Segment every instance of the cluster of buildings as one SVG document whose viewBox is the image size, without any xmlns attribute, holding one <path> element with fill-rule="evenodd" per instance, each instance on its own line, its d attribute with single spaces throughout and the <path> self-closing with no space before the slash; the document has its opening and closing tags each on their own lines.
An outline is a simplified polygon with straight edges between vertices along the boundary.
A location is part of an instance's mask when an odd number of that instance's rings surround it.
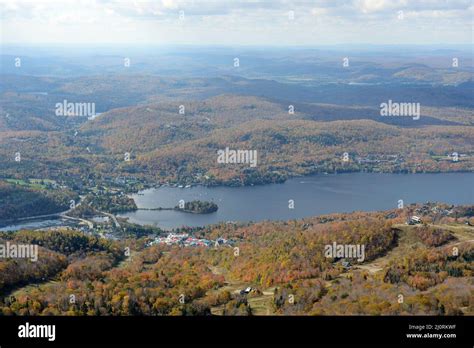
<svg viewBox="0 0 474 348">
<path fill-rule="evenodd" d="M 419 215 L 429 215 L 436 214 L 440 216 L 452 216 L 454 213 L 454 205 L 441 204 L 432 202 L 426 202 L 426 203 L 416 209 L 415 212 Z"/>
<path fill-rule="evenodd" d="M 219 238 L 215 240 L 199 239 L 189 235 L 188 233 L 170 233 L 165 237 L 158 237 L 149 243 L 148 245 L 164 244 L 169 245 L 178 245 L 186 247 L 193 246 L 199 246 L 208 247 L 217 246 L 232 245 L 232 242 L 223 238 Z"/>
</svg>

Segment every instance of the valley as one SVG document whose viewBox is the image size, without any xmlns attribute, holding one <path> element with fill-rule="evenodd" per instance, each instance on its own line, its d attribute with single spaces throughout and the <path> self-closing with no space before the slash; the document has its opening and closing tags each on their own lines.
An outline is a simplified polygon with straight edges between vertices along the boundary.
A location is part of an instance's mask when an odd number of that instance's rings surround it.
<svg viewBox="0 0 474 348">
<path fill-rule="evenodd" d="M 473 315 L 472 291 L 474 134 L 473 67 L 467 63 L 455 69 L 447 65 L 454 53 L 461 57 L 470 57 L 461 46 L 448 54 L 427 48 L 418 53 L 409 50 L 391 58 L 372 50 L 354 53 L 350 66 L 340 66 L 341 50 L 296 49 L 290 54 L 277 50 L 264 53 L 242 48 L 240 69 L 231 66 L 237 53 L 224 48 L 137 53 L 133 69 L 123 71 L 121 56 L 93 54 L 94 64 L 79 64 L 76 57 L 50 56 L 42 63 L 14 71 L 8 64 L 10 56 L 1 54 L 0 89 L 0 242 L 38 244 L 39 261 L 0 259 L 0 314 L 7 315 L 127 316 L 132 315 Z M 364 246 L 364 259 L 326 257 L 325 245 Z M 431 54 L 439 57 L 428 63 L 424 57 Z M 66 109 L 78 106 L 72 114 Z"/>
</svg>

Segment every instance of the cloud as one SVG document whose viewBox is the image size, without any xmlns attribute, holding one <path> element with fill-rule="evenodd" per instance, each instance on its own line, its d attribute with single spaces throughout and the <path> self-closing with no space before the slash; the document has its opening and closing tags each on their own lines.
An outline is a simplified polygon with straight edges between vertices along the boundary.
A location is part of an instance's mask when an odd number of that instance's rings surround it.
<svg viewBox="0 0 474 348">
<path fill-rule="evenodd" d="M 223 44 L 231 42 L 237 44 L 305 44 L 358 42 L 377 43 L 408 43 L 422 42 L 426 43 L 449 42 L 471 43 L 473 7 L 470 0 L 420 0 L 416 1 L 400 0 L 317 0 L 313 1 L 259 0 L 202 0 L 161 0 L 157 1 L 137 0 L 130 1 L 116 0 L 65 0 L 61 2 L 49 0 L 26 1 L 20 0 L 0 0 L 0 15 L 3 42 L 57 42 L 61 41 L 86 42 L 120 42 L 191 43 L 198 40 L 205 44 Z M 430 37 L 429 32 L 420 32 L 421 25 L 440 32 L 444 31 L 449 34 Z M 325 37 L 314 38 L 314 32 L 325 32 Z M 403 11 L 404 17 L 403 23 L 397 18 L 398 11 Z M 290 19 L 288 15 L 289 11 L 294 11 L 294 18 Z M 184 15 L 184 20 L 179 20 L 180 10 Z M 368 32 L 369 28 L 376 29 L 377 33 Z"/>
</svg>

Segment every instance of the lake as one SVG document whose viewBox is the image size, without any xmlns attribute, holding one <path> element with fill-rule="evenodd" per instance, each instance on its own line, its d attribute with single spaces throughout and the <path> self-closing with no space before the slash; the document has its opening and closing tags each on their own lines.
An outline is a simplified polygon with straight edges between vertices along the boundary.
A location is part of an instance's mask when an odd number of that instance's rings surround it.
<svg viewBox="0 0 474 348">
<path fill-rule="evenodd" d="M 67 225 L 67 222 L 62 219 L 56 218 L 48 218 L 46 219 L 37 219 L 29 220 L 17 223 L 7 224 L 6 226 L 0 225 L 0 232 L 11 232 L 24 229 L 28 229 L 32 230 L 45 228 L 57 226 L 62 226 Z"/>
<path fill-rule="evenodd" d="M 185 201 L 199 200 L 215 202 L 220 208 L 216 213 L 202 215 L 186 213 L 172 210 L 152 211 L 142 210 L 118 215 L 122 217 L 128 217 L 131 223 L 155 225 L 165 229 L 169 229 L 185 226 L 202 226 L 219 222 L 236 221 L 288 220 L 331 213 L 384 210 L 396 208 L 400 199 L 404 201 L 405 205 L 412 203 L 423 203 L 427 201 L 435 201 L 458 205 L 467 204 L 474 204 L 474 173 L 406 174 L 349 173 L 339 174 L 318 175 L 291 179 L 282 184 L 242 187 L 208 187 L 198 186 L 187 188 L 163 187 L 145 190 L 132 196 L 139 208 L 175 207 L 181 199 Z M 289 209 L 289 200 L 294 200 L 294 209 Z"/>
</svg>

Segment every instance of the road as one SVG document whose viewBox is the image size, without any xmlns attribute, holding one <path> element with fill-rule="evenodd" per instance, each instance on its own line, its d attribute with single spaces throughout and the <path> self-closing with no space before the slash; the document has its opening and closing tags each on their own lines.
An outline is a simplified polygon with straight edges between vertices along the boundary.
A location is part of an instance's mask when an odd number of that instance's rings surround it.
<svg viewBox="0 0 474 348">
<path fill-rule="evenodd" d="M 74 217 L 67 215 L 75 208 L 71 208 L 65 211 L 49 214 L 39 215 L 26 217 L 13 220 L 11 221 L 14 222 L 31 220 L 42 219 L 52 217 L 58 217 L 70 220 L 79 221 L 84 223 L 87 224 L 90 229 L 93 229 L 94 225 L 91 221 L 85 219 Z M 80 196 L 80 199 L 78 203 L 78 204 L 74 206 L 76 207 L 80 206 L 84 198 L 84 196 Z M 115 216 L 113 216 L 114 221 L 116 226 L 120 227 L 120 226 L 115 218 Z M 102 214 L 109 215 L 110 217 L 111 214 L 104 213 Z"/>
</svg>

